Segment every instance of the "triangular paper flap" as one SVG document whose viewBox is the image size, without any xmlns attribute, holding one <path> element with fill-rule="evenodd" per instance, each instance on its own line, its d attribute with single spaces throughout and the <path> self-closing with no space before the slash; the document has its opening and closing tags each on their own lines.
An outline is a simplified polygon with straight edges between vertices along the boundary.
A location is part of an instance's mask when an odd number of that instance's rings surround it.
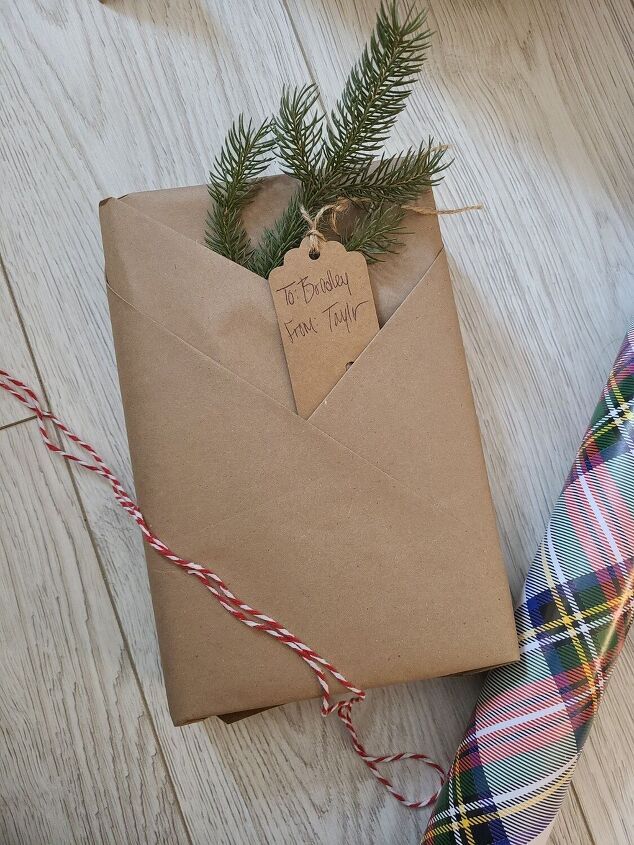
<svg viewBox="0 0 634 845">
<path fill-rule="evenodd" d="M 236 374 L 263 390 L 276 401 L 294 411 L 295 407 L 276 317 L 268 284 L 257 275 L 213 252 L 160 220 L 183 223 L 184 209 L 196 204 L 195 189 L 176 189 L 105 201 L 100 210 L 108 282 L 117 294 L 137 309 Z M 380 274 L 377 284 L 384 299 L 395 305 L 394 295 L 400 301 L 420 279 L 407 256 L 397 256 L 408 286 L 395 289 L 394 282 L 398 275 Z M 435 257 L 436 237 L 432 230 L 431 237 L 419 239 L 428 246 L 413 252 L 431 263 Z M 176 210 L 168 214 L 169 198 L 174 198 Z M 279 182 L 273 180 L 272 187 L 279 188 Z"/>
<path fill-rule="evenodd" d="M 504 581 L 502 560 L 496 540 L 495 518 L 487 478 L 479 431 L 446 256 L 443 250 L 422 280 L 312 415 L 309 421 L 412 489 L 426 488 L 439 501 L 449 506 L 456 520 L 473 535 L 482 533 L 489 538 L 487 565 L 499 567 L 498 581 Z M 476 513 L 469 505 L 474 500 L 480 503 Z"/>
<path fill-rule="evenodd" d="M 114 292 L 134 309 L 261 391 L 296 417 L 294 403 L 275 312 L 267 284 L 256 275 L 197 244 L 132 207 L 117 200 L 110 200 L 101 207 L 108 282 Z M 443 263 L 444 307 L 434 309 L 431 322 L 426 316 L 426 296 L 434 294 L 427 284 L 427 274 L 338 385 L 337 397 L 349 387 L 353 393 L 358 379 L 370 386 L 368 402 L 384 403 L 385 395 L 372 394 L 372 362 L 384 373 L 387 362 L 392 409 L 405 420 L 417 415 L 421 402 L 411 402 L 410 373 L 401 372 L 393 363 L 401 353 L 400 335 L 411 322 L 417 345 L 424 347 L 424 360 L 439 357 L 439 371 L 448 366 L 451 380 L 463 373 L 460 392 L 446 398 L 443 392 L 426 395 L 425 406 L 431 410 L 430 431 L 436 430 L 435 418 L 446 404 L 460 409 L 470 394 L 459 331 L 453 330 L 456 321 L 447 266 Z M 335 421 L 343 402 L 330 405 L 328 398 L 310 424 L 325 427 L 331 437 L 348 436 L 351 426 Z M 364 409 L 356 401 L 348 406 L 348 412 L 362 414 L 353 427 L 363 448 L 367 418 Z M 480 451 L 476 422 L 475 439 L 466 437 L 468 451 L 472 444 Z M 373 450 L 364 449 L 370 463 L 381 457 Z M 426 319 L 433 333 L 418 331 Z M 419 466 L 421 452 L 411 458 L 411 466 Z M 429 343 L 429 337 L 440 339 L 437 348 Z M 415 374 L 419 385 L 424 374 Z M 450 473 L 445 481 L 452 484 Z"/>
<path fill-rule="evenodd" d="M 406 455 L 407 476 L 401 480 L 413 489 L 422 482 L 445 500 L 449 495 L 460 504 L 468 501 L 474 477 L 490 500 L 483 467 L 479 436 L 444 252 L 432 265 L 435 269 L 431 285 L 428 272 L 309 421 L 389 472 L 393 459 L 389 438 L 372 426 L 374 415 L 391 415 L 403 430 L 417 433 L 416 449 L 401 450 L 402 439 L 396 453 Z M 294 403 L 278 328 L 268 286 L 257 276 L 118 200 L 109 200 L 101 209 L 108 280 L 117 294 L 138 311 L 268 395 L 295 416 Z M 443 418 L 455 445 L 439 454 L 427 447 Z M 418 367 L 417 361 L 435 361 L 434 367 Z M 455 485 L 457 471 L 464 483 Z M 391 398 L 386 408 L 386 390 Z"/>
<path fill-rule="evenodd" d="M 295 406 L 276 316 L 268 284 L 258 276 L 189 239 L 121 200 L 112 199 L 101 205 L 100 211 L 108 283 L 116 293 L 132 306 L 194 347 L 259 388 L 294 413 Z"/>
<path fill-rule="evenodd" d="M 188 227 L 190 206 L 200 212 L 203 187 L 131 195 L 120 200 L 110 199 L 101 204 L 100 211 L 108 282 L 119 296 L 143 313 L 292 410 L 295 406 L 274 308 L 267 283 L 257 275 L 216 254 L 183 233 Z M 412 237 L 413 246 L 393 261 L 404 273 L 370 269 L 374 274 L 374 288 L 390 313 L 420 280 L 437 255 L 440 242 L 435 218 L 414 216 L 420 232 Z M 260 199 L 267 189 L 281 203 L 279 193 L 288 183 L 276 177 L 258 194 Z M 426 262 L 424 272 L 420 272 L 418 261 Z"/>
<path fill-rule="evenodd" d="M 392 256 L 387 260 L 370 265 L 369 271 L 380 324 L 384 325 L 428 269 L 442 247 L 442 242 L 437 217 L 407 212 L 403 222 L 404 234 L 397 256 Z M 210 199 L 205 185 L 125 195 L 120 201 L 134 208 L 159 223 L 200 244 L 204 244 L 204 228 Z M 256 243 L 264 228 L 272 223 L 285 207 L 296 188 L 295 181 L 285 175 L 264 178 L 260 187 L 244 214 L 245 226 Z M 433 194 L 429 190 L 417 204 L 422 207 L 434 208 Z"/>
<path fill-rule="evenodd" d="M 369 686 L 464 670 L 515 656 L 511 638 L 506 649 L 499 644 L 500 620 L 507 613 L 503 584 L 486 591 L 478 589 L 483 575 L 480 545 L 476 537 L 477 568 L 460 562 L 472 543 L 426 494 L 416 495 L 197 351 L 111 294 L 110 302 L 137 493 L 146 515 L 159 535 L 180 552 L 218 568 L 236 593 L 256 602 L 334 662 L 357 683 Z M 201 585 L 149 552 L 150 578 L 172 715 L 178 724 L 215 713 L 266 706 L 315 695 L 314 680 L 294 655 L 267 638 L 241 627 L 216 605 Z M 456 623 L 471 636 L 455 638 Z"/>
</svg>

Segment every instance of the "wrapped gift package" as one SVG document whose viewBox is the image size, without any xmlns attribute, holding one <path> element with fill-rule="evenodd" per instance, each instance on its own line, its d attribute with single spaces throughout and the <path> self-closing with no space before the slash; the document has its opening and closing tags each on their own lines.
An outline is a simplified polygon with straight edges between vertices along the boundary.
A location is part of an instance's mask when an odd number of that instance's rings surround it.
<svg viewBox="0 0 634 845">
<path fill-rule="evenodd" d="M 206 248 L 203 235 L 209 197 L 204 186 L 134 194 L 102 202 L 100 210 L 110 311 L 136 491 L 142 511 L 154 531 L 177 552 L 218 571 L 234 592 L 280 621 L 360 686 L 369 687 L 489 668 L 518 659 L 518 643 L 448 267 L 436 217 L 408 214 L 403 249 L 369 269 L 381 329 L 308 420 L 297 415 L 269 285 L 264 279 Z M 218 606 L 199 582 L 170 565 L 148 547 L 147 563 L 170 712 L 176 725 L 215 715 L 236 714 L 316 696 L 319 691 L 307 666 L 273 640 L 241 626 Z M 294 187 L 286 176 L 265 179 L 244 218 L 255 238 L 286 204 Z"/>
</svg>

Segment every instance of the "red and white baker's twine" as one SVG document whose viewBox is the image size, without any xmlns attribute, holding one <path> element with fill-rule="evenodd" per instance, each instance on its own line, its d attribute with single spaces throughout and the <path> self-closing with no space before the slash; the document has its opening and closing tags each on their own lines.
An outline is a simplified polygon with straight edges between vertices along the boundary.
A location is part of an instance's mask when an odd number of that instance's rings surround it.
<svg viewBox="0 0 634 845">
<path fill-rule="evenodd" d="M 319 684 L 322 692 L 321 712 L 325 717 L 335 711 L 348 732 L 354 749 L 379 782 L 401 803 L 409 808 L 418 809 L 432 805 L 437 799 L 439 790 L 425 799 L 409 800 L 395 789 L 391 782 L 381 774 L 378 765 L 406 760 L 417 760 L 439 773 L 441 786 L 444 781 L 444 772 L 440 765 L 424 754 L 407 752 L 380 756 L 370 755 L 360 741 L 350 715 L 353 705 L 365 699 L 367 692 L 356 687 L 329 662 L 301 641 L 280 623 L 236 597 L 224 582 L 214 571 L 178 555 L 153 533 L 135 502 L 128 495 L 115 475 L 90 444 L 86 443 L 49 411 L 44 410 L 36 393 L 26 384 L 0 369 L 0 386 L 35 414 L 42 439 L 49 450 L 78 465 L 107 479 L 120 506 L 129 514 L 139 527 L 146 542 L 164 558 L 200 580 L 226 611 L 245 625 L 268 634 L 296 652 L 311 669 Z M 85 460 L 65 450 L 50 439 L 46 425 L 47 421 L 92 459 Z M 352 695 L 341 701 L 333 701 L 328 681 L 328 675 L 337 680 Z"/>
</svg>

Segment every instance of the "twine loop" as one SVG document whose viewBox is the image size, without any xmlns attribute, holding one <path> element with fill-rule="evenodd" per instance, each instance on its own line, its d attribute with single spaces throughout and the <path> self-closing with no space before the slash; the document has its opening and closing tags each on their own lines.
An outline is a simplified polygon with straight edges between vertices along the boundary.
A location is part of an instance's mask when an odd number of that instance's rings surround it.
<svg viewBox="0 0 634 845">
<path fill-rule="evenodd" d="M 337 202 L 325 205 L 319 209 L 314 217 L 311 217 L 306 208 L 302 204 L 299 211 L 309 227 L 307 234 L 309 241 L 309 253 L 312 259 L 318 257 L 320 253 L 320 241 L 325 241 L 326 239 L 319 228 L 322 219 L 327 212 L 336 208 Z"/>
</svg>

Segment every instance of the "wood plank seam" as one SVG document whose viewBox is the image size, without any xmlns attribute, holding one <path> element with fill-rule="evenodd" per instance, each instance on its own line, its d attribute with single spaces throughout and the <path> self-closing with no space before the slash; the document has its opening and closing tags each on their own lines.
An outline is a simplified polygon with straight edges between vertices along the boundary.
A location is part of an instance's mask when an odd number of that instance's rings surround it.
<svg viewBox="0 0 634 845">
<path fill-rule="evenodd" d="M 295 38 L 303 62 L 309 74 L 310 82 L 318 86 L 318 101 L 319 110 L 325 115 L 325 124 L 331 125 L 330 115 L 327 109 L 319 83 L 319 79 L 316 75 L 308 56 L 293 17 L 290 12 L 288 5 L 288 0 L 281 0 L 281 5 L 284 11 L 290 29 Z"/>
<path fill-rule="evenodd" d="M 5 430 L 35 419 L 35 417 L 31 415 L 18 420 L 13 421 L 4 425 L 0 426 L 0 432 Z"/>
</svg>

